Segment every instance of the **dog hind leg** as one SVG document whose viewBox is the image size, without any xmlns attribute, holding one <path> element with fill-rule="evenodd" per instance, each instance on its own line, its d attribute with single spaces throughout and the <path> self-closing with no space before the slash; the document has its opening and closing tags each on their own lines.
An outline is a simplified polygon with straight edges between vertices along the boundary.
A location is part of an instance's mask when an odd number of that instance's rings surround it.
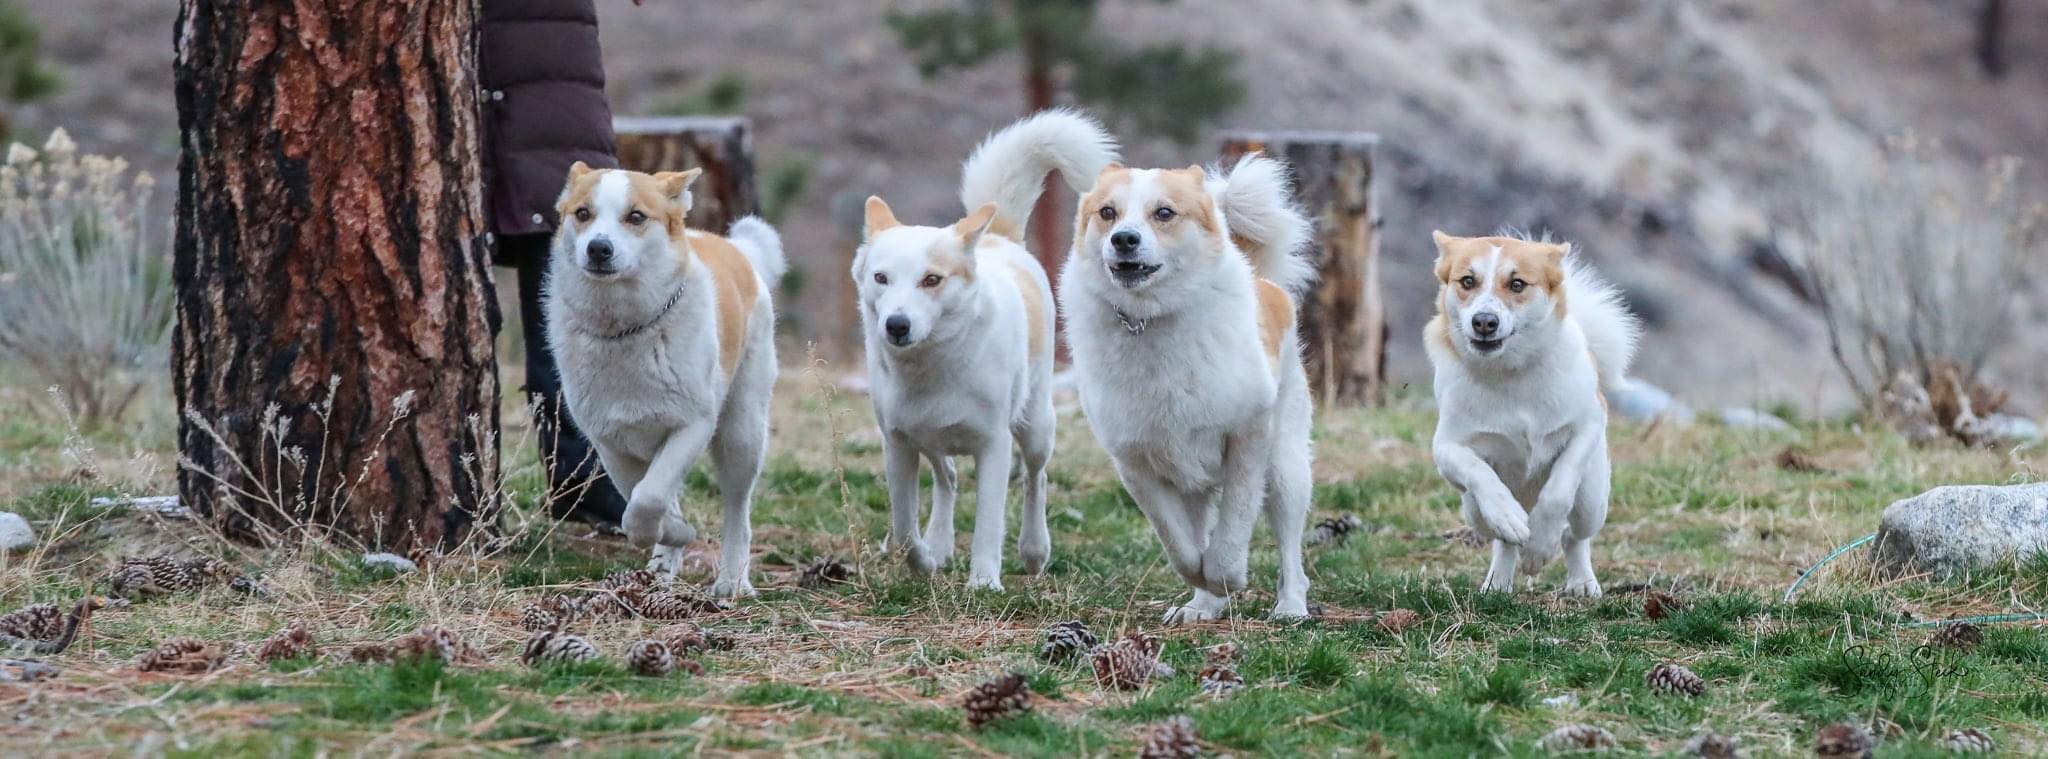
<svg viewBox="0 0 2048 759">
<path fill-rule="evenodd" d="M 1276 603 L 1270 616 L 1276 619 L 1295 618 L 1308 616 L 1307 593 L 1309 583 L 1303 568 L 1302 537 L 1312 495 L 1312 471 L 1307 437 L 1303 435 L 1296 441 L 1283 442 L 1278 449 L 1269 479 L 1265 507 L 1266 517 L 1279 545 L 1279 580 L 1276 593 Z"/>
<path fill-rule="evenodd" d="M 1584 476 L 1579 488 L 1577 501 L 1569 519 L 1566 545 L 1567 573 L 1564 594 L 1597 598 L 1603 595 L 1592 564 L 1592 542 L 1604 525 L 1609 505 L 1611 466 L 1604 444 L 1589 455 Z"/>
</svg>

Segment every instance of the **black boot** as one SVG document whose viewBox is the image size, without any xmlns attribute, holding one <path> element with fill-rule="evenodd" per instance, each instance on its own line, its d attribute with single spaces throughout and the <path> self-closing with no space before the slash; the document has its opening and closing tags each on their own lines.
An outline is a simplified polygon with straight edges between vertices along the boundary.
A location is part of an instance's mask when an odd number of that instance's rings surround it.
<svg viewBox="0 0 2048 759">
<path fill-rule="evenodd" d="M 521 320 L 525 341 L 526 391 L 535 414 L 540 454 L 546 469 L 549 508 L 555 516 L 618 528 L 625 510 L 625 500 L 608 478 L 601 478 L 602 467 L 594 447 L 585 439 L 562 404 L 560 380 L 552 352 L 548 346 L 541 299 L 541 285 L 547 269 L 550 242 L 547 235 L 500 236 L 501 254 L 517 267 Z"/>
</svg>

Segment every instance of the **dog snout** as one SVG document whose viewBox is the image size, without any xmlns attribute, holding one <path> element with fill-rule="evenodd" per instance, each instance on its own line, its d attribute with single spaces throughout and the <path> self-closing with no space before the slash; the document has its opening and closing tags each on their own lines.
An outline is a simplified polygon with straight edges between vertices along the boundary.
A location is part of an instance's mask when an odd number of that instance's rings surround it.
<svg viewBox="0 0 2048 759">
<path fill-rule="evenodd" d="M 903 345 L 907 343 L 911 327 L 910 319 L 901 314 L 888 316 L 884 323 L 884 330 L 892 342 L 898 345 Z"/>
<path fill-rule="evenodd" d="M 597 268 L 607 267 L 612 261 L 614 254 L 614 249 L 608 238 L 598 237 L 589 241 L 586 247 L 586 256 L 590 266 Z"/>
<path fill-rule="evenodd" d="M 1500 321 L 1498 315 L 1488 312 L 1481 312 L 1472 316 L 1471 325 L 1475 335 L 1484 338 L 1490 338 L 1499 331 Z"/>
<path fill-rule="evenodd" d="M 1142 243 L 1142 236 L 1134 230 L 1128 229 L 1122 229 L 1114 232 L 1110 238 L 1111 245 L 1119 259 L 1128 259 L 1134 257 Z"/>
</svg>

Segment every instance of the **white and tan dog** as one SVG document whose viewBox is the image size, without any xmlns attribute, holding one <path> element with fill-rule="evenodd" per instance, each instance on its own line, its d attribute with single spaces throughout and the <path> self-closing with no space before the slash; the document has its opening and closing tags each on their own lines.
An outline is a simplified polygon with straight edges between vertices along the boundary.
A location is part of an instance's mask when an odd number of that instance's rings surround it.
<svg viewBox="0 0 2048 759">
<path fill-rule="evenodd" d="M 723 503 L 721 562 L 712 592 L 723 597 L 754 595 L 749 579 L 751 495 L 765 455 L 770 399 L 777 372 L 771 287 L 786 269 L 780 238 L 766 222 L 752 216 L 733 223 L 730 239 L 684 227 L 698 170 L 650 175 L 620 170 L 593 170 L 578 161 L 557 206 L 562 222 L 555 239 L 545 297 L 549 339 L 560 367 L 567 409 L 594 445 L 614 486 L 629 499 L 622 526 L 633 544 L 654 549 L 649 568 L 672 574 L 696 532 L 680 509 L 678 498 L 688 472 L 708 448 Z"/>
<path fill-rule="evenodd" d="M 1095 436 L 1111 456 L 1126 488 L 1155 527 L 1172 566 L 1194 590 L 1192 599 L 1166 613 L 1168 623 L 1214 619 L 1225 610 L 1231 594 L 1246 586 L 1250 536 L 1262 509 L 1280 545 L 1280 574 L 1274 618 L 1306 616 L 1308 580 L 1302 568 L 1301 539 L 1311 493 L 1311 402 L 1300 354 L 1293 298 L 1313 276 L 1300 252 L 1310 226 L 1290 200 L 1287 170 L 1274 160 L 1253 156 L 1241 160 L 1227 175 L 1195 167 L 1179 170 L 1134 170 L 1111 165 L 1080 203 L 1074 248 L 1062 271 L 1061 296 L 1083 407 Z"/>
<path fill-rule="evenodd" d="M 1022 460 L 1023 520 L 1018 549 L 1027 573 L 1044 569 L 1051 552 L 1046 516 L 1046 465 L 1054 449 L 1054 414 L 1051 400 L 1054 341 L 1052 295 L 1045 272 L 1020 242 L 1047 172 L 1057 170 L 1078 190 L 1115 157 L 1115 143 L 1093 120 L 1072 111 L 1051 111 L 1025 119 L 989 137 L 963 165 L 961 198 L 970 215 L 947 227 L 902 225 L 879 196 L 866 200 L 866 239 L 851 270 L 859 295 L 874 410 L 883 435 L 891 509 L 890 547 L 906 549 L 912 568 L 933 573 L 953 555 L 957 475 L 951 457 L 971 456 L 975 459 L 976 499 L 968 587 L 1001 591 L 1001 556 L 1013 445 Z M 933 507 L 922 537 L 917 534 L 920 457 L 934 469 Z"/>
<path fill-rule="evenodd" d="M 1440 281 L 1439 312 L 1425 329 L 1426 349 L 1434 367 L 1434 393 L 1440 415 L 1432 449 L 1440 474 L 1461 493 L 1463 517 L 1481 537 L 1491 540 L 1492 558 L 1482 589 L 1512 591 L 1517 570 L 1535 574 L 1563 549 L 1567 562 L 1566 594 L 1598 597 L 1601 592 L 1591 561 L 1592 541 L 1605 522 L 1610 488 L 1604 389 L 1618 386 L 1628 367 L 1640 328 L 1613 288 L 1572 256 L 1570 245 L 1508 237 L 1460 238 L 1438 231 L 1433 236 L 1439 254 L 1434 271 Z"/>
</svg>

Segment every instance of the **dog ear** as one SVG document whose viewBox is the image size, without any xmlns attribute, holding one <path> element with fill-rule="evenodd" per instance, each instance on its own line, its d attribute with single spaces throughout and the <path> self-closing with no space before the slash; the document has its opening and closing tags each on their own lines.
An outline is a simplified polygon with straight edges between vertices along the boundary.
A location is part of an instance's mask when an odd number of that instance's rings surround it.
<svg viewBox="0 0 2048 759">
<path fill-rule="evenodd" d="M 1098 177 L 1125 170 L 1124 165 L 1116 161 L 1111 161 L 1103 166 L 1103 167 L 1098 173 Z"/>
<path fill-rule="evenodd" d="M 960 239 L 964 256 L 967 266 L 971 270 L 976 260 L 975 252 L 982 235 L 986 233 L 991 226 L 997 214 L 997 207 L 993 202 L 984 204 L 970 214 L 953 225 L 953 231 Z"/>
<path fill-rule="evenodd" d="M 659 172 L 653 176 L 662 195 L 675 200 L 680 206 L 682 211 L 686 213 L 693 208 L 693 196 L 689 189 L 704 171 L 700 168 L 693 168 L 682 172 Z"/>
<path fill-rule="evenodd" d="M 1441 283 L 1449 283 L 1449 261 L 1447 255 L 1447 246 L 1457 239 L 1439 230 L 1432 230 L 1432 239 L 1437 249 L 1438 254 L 1435 260 L 1434 273 Z"/>
<path fill-rule="evenodd" d="M 879 233 L 896 227 L 900 225 L 887 203 L 877 196 L 870 196 L 865 202 L 865 235 L 870 240 Z"/>
<path fill-rule="evenodd" d="M 581 178 L 592 171 L 591 167 L 586 163 L 580 160 L 573 163 L 568 169 L 567 182 L 573 182 Z"/>
</svg>

